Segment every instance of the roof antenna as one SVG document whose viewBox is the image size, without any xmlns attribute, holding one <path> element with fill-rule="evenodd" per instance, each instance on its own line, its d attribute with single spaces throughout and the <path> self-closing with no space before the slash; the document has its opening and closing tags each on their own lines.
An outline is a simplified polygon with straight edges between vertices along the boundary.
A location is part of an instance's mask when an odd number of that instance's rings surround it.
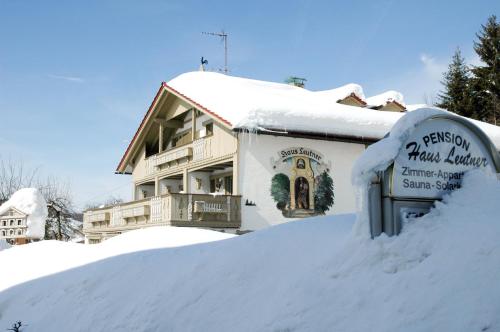
<svg viewBox="0 0 500 332">
<path fill-rule="evenodd" d="M 205 60 L 203 56 L 202 56 L 200 61 L 201 63 L 199 69 L 199 71 L 205 71 L 205 65 L 209 64 L 208 63 L 208 61 L 206 58 Z"/>
<path fill-rule="evenodd" d="M 224 32 L 224 30 L 223 29 L 220 33 L 208 32 L 202 32 L 202 34 L 216 36 L 221 37 L 221 39 L 224 43 L 224 68 L 223 72 L 226 74 L 228 74 L 227 58 L 228 49 L 227 48 L 227 40 L 228 34 Z"/>
</svg>

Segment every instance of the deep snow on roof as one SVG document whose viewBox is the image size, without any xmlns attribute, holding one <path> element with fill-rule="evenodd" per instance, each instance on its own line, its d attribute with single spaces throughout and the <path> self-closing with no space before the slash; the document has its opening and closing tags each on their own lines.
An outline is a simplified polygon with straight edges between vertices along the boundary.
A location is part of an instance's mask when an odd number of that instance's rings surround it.
<svg viewBox="0 0 500 332">
<path fill-rule="evenodd" d="M 390 90 L 371 97 L 366 98 L 366 101 L 368 105 L 377 106 L 385 106 L 387 103 L 392 102 L 396 102 L 404 106 L 405 106 L 404 99 L 402 93 L 392 90 Z"/>
<path fill-rule="evenodd" d="M 181 75 L 169 81 L 166 85 L 174 89 L 211 112 L 228 121 L 233 128 L 256 129 L 269 129 L 306 132 L 352 137 L 379 139 L 383 137 L 404 113 L 382 111 L 339 104 L 334 101 L 328 91 L 312 91 L 286 84 L 262 81 L 237 77 L 211 72 L 190 72 Z M 496 146 L 500 149 L 500 131 L 498 127 L 477 121 L 472 121 L 488 134 Z M 390 98 L 402 103 L 402 95 L 395 91 L 389 91 L 383 94 L 372 97 L 371 101 Z"/>
<path fill-rule="evenodd" d="M 314 92 L 316 96 L 320 96 L 322 97 L 329 98 L 331 102 L 336 102 L 340 100 L 344 99 L 354 94 L 357 97 L 363 101 L 365 101 L 365 96 L 362 87 L 358 84 L 350 83 L 343 86 L 334 89 L 319 91 Z"/>
</svg>

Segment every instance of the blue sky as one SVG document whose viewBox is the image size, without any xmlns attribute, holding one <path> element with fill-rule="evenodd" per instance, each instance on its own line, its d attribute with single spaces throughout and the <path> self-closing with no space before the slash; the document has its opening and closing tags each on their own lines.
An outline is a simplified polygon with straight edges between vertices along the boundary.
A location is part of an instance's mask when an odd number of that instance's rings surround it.
<svg viewBox="0 0 500 332">
<path fill-rule="evenodd" d="M 28 1 L 0 0 L 0 158 L 18 159 L 31 167 L 39 167 L 43 174 L 55 176 L 70 183 L 76 204 L 81 207 L 88 202 L 103 200 L 112 195 L 130 199 L 130 176 L 114 175 L 114 169 L 162 81 L 168 81 L 180 73 L 198 69 L 200 56 L 206 57 L 212 70 L 223 66 L 223 46 L 218 38 L 201 35 L 202 31 L 218 32 L 224 29 L 229 35 L 229 66 L 232 75 L 279 82 L 292 75 L 308 78 L 307 88 L 314 90 L 330 89 L 351 82 L 361 83 L 367 97 L 391 89 L 402 91 L 408 104 L 431 101 L 440 87 L 439 81 L 455 48 L 460 47 L 469 63 L 478 63 L 472 47 L 475 34 L 491 13 L 499 16 L 500 1 L 290 1 L 107 1 Z"/>
</svg>

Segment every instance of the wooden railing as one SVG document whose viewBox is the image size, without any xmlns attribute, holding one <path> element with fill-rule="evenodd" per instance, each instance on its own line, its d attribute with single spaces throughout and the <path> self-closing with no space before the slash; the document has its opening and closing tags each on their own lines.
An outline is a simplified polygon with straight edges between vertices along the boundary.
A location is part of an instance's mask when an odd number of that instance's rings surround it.
<svg viewBox="0 0 500 332">
<path fill-rule="evenodd" d="M 146 174 L 149 175 L 153 174 L 157 171 L 159 166 L 182 158 L 190 158 L 194 162 L 212 157 L 212 151 L 211 147 L 212 143 L 212 136 L 207 136 L 196 140 L 187 144 L 158 153 L 146 158 L 145 161 Z"/>
<path fill-rule="evenodd" d="M 84 213 L 84 221 L 83 228 L 84 232 L 101 231 L 111 231 L 124 230 L 155 225 L 166 225 L 192 227 L 237 228 L 241 226 L 241 196 L 198 194 L 167 194 L 93 210 L 89 210 Z"/>
</svg>

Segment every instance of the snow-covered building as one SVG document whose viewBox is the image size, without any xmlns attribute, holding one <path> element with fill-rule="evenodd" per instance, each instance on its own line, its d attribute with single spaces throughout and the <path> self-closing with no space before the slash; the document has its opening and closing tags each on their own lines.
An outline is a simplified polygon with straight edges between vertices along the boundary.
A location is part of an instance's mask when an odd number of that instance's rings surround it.
<svg viewBox="0 0 500 332">
<path fill-rule="evenodd" d="M 20 211 L 14 207 L 11 207 L 1 214 L 0 215 L 0 239 L 4 239 L 11 244 L 24 244 L 28 242 L 26 235 L 27 229 L 27 216 L 24 212 Z"/>
<path fill-rule="evenodd" d="M 12 244 L 25 244 L 34 240 L 43 239 L 45 232 L 45 223 L 47 215 L 47 209 L 45 200 L 37 189 L 33 188 L 24 188 L 14 193 L 11 198 L 0 206 L 0 240 L 3 239 Z"/>
<path fill-rule="evenodd" d="M 188 226 L 217 229 L 235 233 L 254 230 L 316 214 L 339 214 L 355 211 L 355 193 L 350 181 L 351 170 L 355 161 L 368 145 L 382 138 L 404 113 L 371 109 L 364 106 L 377 104 L 378 100 L 366 100 L 360 86 L 353 84 L 327 91 L 312 91 L 291 85 L 234 77 L 211 72 L 191 72 L 179 76 L 168 82 L 162 84 L 117 167 L 116 173 L 132 175 L 134 201 L 113 206 L 85 211 L 83 229 L 88 243 L 94 243 L 131 229 L 157 225 Z M 487 132 L 500 148 L 500 129 L 480 122 L 481 128 Z M 383 97 L 382 104 L 390 98 Z M 400 103 L 393 95 L 389 97 Z"/>
</svg>

